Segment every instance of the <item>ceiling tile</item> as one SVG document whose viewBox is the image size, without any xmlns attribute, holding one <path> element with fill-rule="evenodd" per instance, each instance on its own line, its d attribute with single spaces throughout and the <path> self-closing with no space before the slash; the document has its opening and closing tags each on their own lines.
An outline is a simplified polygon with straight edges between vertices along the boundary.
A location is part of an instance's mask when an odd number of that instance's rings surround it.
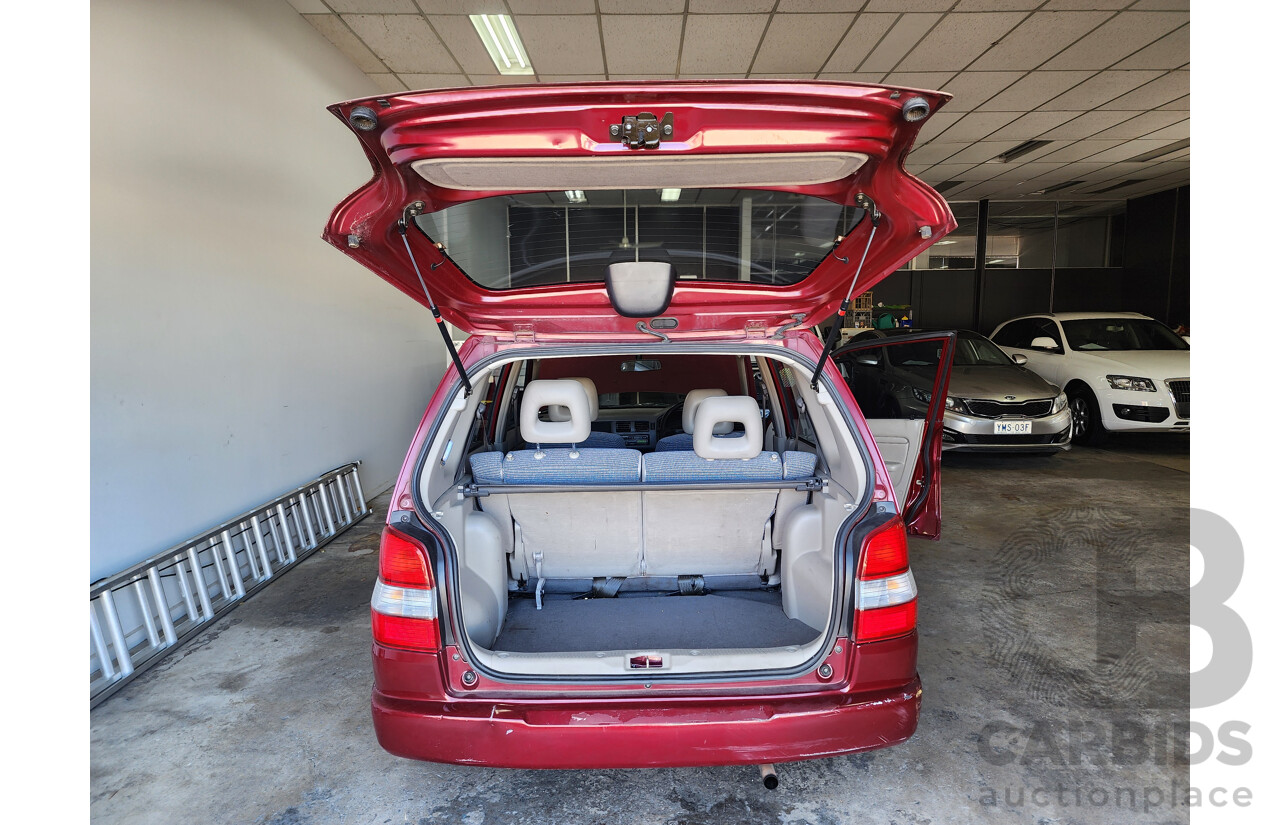
<svg viewBox="0 0 1280 825">
<path fill-rule="evenodd" d="M 502 0 L 467 0 L 465 10 L 459 7 L 458 0 L 415 0 L 416 4 L 423 13 L 432 17 L 433 24 L 435 15 L 448 15 L 457 16 L 461 14 L 506 14 L 510 12 Z"/>
<path fill-rule="evenodd" d="M 974 169 L 974 165 L 961 163 L 956 164 L 943 163 L 930 166 L 925 173 L 925 180 L 933 184 L 946 180 L 965 179 L 964 176 L 969 170 Z"/>
<path fill-rule="evenodd" d="M 464 71 L 469 74 L 492 74 L 498 71 L 469 19 L 465 16 L 451 15 L 431 15 L 430 23 Z M 538 71 L 538 66 L 534 63 L 534 70 Z"/>
<path fill-rule="evenodd" d="M 1016 120 L 1001 128 L 995 137 L 999 139 L 1006 139 L 1027 140 L 1041 137 L 1047 132 L 1078 114 L 1070 112 L 1057 112 L 1035 111 L 1023 115 Z"/>
<path fill-rule="evenodd" d="M 928 71 L 957 70 L 967 65 L 1002 38 L 1027 16 L 1022 12 L 1001 12 L 996 13 L 948 14 L 928 33 L 897 67 L 898 71 Z"/>
<path fill-rule="evenodd" d="M 1133 112 L 1094 112 L 1065 111 L 1072 119 L 1055 128 L 1048 130 L 1040 136 L 1046 139 L 1057 140 L 1079 140 L 1093 136 L 1099 132 L 1114 126 L 1133 116 Z"/>
<path fill-rule="evenodd" d="M 863 10 L 875 12 L 945 12 L 954 4 L 954 0 L 869 0 Z"/>
<path fill-rule="evenodd" d="M 1168 10 L 1189 11 L 1190 7 L 1190 0 L 1140 0 L 1131 8 L 1143 10 Z"/>
<path fill-rule="evenodd" d="M 456 73 L 460 69 L 423 17 L 416 15 L 344 15 L 343 18 L 370 48 L 393 72 Z"/>
<path fill-rule="evenodd" d="M 643 3 L 637 3 L 633 0 L 598 0 L 601 14 L 682 14 L 685 9 L 685 0 L 647 0 Z M 445 0 L 449 2 L 456 2 L 456 0 Z"/>
<path fill-rule="evenodd" d="M 913 50 L 919 41 L 939 19 L 943 15 L 932 13 L 903 14 L 858 68 L 863 71 L 892 71 L 904 56 Z"/>
<path fill-rule="evenodd" d="M 940 72 L 893 72 L 883 79 L 884 85 L 897 86 L 927 90 L 941 90 L 955 73 L 947 71 Z"/>
<path fill-rule="evenodd" d="M 469 74 L 470 82 L 476 86 L 493 86 L 520 85 L 539 82 L 535 75 L 511 75 L 489 74 Z"/>
<path fill-rule="evenodd" d="M 1109 19 L 1096 29 L 1045 63 L 1041 68 L 1054 70 L 1063 69 L 1104 69 L 1129 56 L 1187 23 L 1187 14 L 1178 12 L 1122 12 Z M 1173 68 L 1164 65 L 1162 69 Z"/>
<path fill-rule="evenodd" d="M 679 66 L 681 73 L 745 73 L 749 68 L 757 46 L 768 20 L 768 15 L 689 15 L 687 18 L 682 52 Z"/>
<path fill-rule="evenodd" d="M 596 14 L 595 0 L 505 0 L 510 8 L 513 15 L 561 15 Z"/>
<path fill-rule="evenodd" d="M 334 11 L 340 13 L 399 14 L 418 14 L 419 10 L 412 0 L 328 0 L 329 7 Z"/>
<path fill-rule="evenodd" d="M 1156 140 L 1138 139 L 1125 142 L 1120 145 L 1097 153 L 1091 159 L 1095 161 L 1122 161 L 1167 146 L 1177 142 L 1170 140 Z"/>
<path fill-rule="evenodd" d="M 1124 121 L 1115 126 L 1097 134 L 1096 137 L 1103 139 L 1130 139 L 1142 137 L 1153 138 L 1164 137 L 1163 131 L 1181 121 L 1188 124 L 1185 113 L 1151 111 L 1139 114 Z M 1133 115 L 1133 112 L 1121 112 L 1117 111 L 1108 113 L 1120 115 Z M 1177 134 L 1176 137 L 1187 137 L 1187 134 Z"/>
<path fill-rule="evenodd" d="M 775 11 L 779 13 L 854 12 L 860 11 L 866 0 L 779 0 Z"/>
<path fill-rule="evenodd" d="M 1055 97 L 1089 77 L 1092 72 L 1036 72 L 1027 75 L 977 108 L 994 111 L 1015 111 L 1026 112 L 1039 108 L 1042 103 Z"/>
<path fill-rule="evenodd" d="M 1051 173 L 1061 168 L 1063 164 L 1043 161 L 1033 161 L 1028 163 L 998 164 L 1004 170 L 990 176 L 992 180 L 1031 180 L 1045 174 Z"/>
<path fill-rule="evenodd" d="M 822 72 L 817 79 L 839 81 L 847 81 L 872 84 L 880 84 L 884 74 L 880 72 L 868 72 L 864 73 L 854 72 Z"/>
<path fill-rule="evenodd" d="M 746 74 L 693 74 L 693 75 L 681 73 L 680 79 L 745 79 Z"/>
<path fill-rule="evenodd" d="M 371 73 L 367 75 L 374 83 L 380 92 L 387 93 L 395 93 L 407 91 L 409 87 L 394 74 L 386 73 Z"/>
<path fill-rule="evenodd" d="M 1189 26 L 1183 26 L 1118 63 L 1114 68 L 1121 69 L 1169 69 L 1179 67 L 1187 63 L 1190 56 L 1190 30 Z"/>
<path fill-rule="evenodd" d="M 1190 119 L 1183 119 L 1164 128 L 1147 133 L 1143 137 L 1150 139 L 1159 139 L 1178 140 L 1190 138 Z M 1184 113 L 1174 112 L 1153 112 L 1148 114 L 1153 116 L 1160 115 L 1180 115 Z"/>
<path fill-rule="evenodd" d="M 864 13 L 858 15 L 853 25 L 828 61 L 824 71 L 835 72 L 854 72 L 897 19 L 895 14 L 870 14 Z"/>
<path fill-rule="evenodd" d="M 1119 10 L 1129 5 L 1133 0 L 1048 0 L 1043 9 L 1047 11 L 1082 10 L 1088 11 L 1093 10 Z"/>
<path fill-rule="evenodd" d="M 1162 110 L 1190 111 L 1190 95 L 1185 95 L 1181 97 L 1162 105 L 1156 108 Z"/>
<path fill-rule="evenodd" d="M 288 0 L 289 4 L 297 11 L 301 14 L 328 14 L 332 10 L 321 0 Z"/>
<path fill-rule="evenodd" d="M 753 74 L 780 72 L 816 72 L 820 70 L 853 21 L 853 14 L 788 14 L 774 15 L 765 33 L 751 70 Z"/>
<path fill-rule="evenodd" d="M 634 81 L 640 81 L 661 80 L 674 79 L 673 75 L 669 73 L 649 73 L 645 74 L 609 74 L 609 80 Z"/>
<path fill-rule="evenodd" d="M 961 112 L 942 111 L 934 114 L 926 121 L 916 138 L 916 147 L 922 146 L 942 134 L 964 116 Z"/>
<path fill-rule="evenodd" d="M 359 69 L 367 74 L 384 73 L 388 70 L 378 58 L 342 21 L 337 15 L 328 14 L 304 15 L 304 18 L 346 56 Z"/>
<path fill-rule="evenodd" d="M 1159 107 L 1171 101 L 1189 94 L 1189 71 L 1175 71 L 1156 78 L 1149 83 L 1103 105 L 1102 108 L 1111 109 L 1120 109 L 1144 111 Z"/>
<path fill-rule="evenodd" d="M 953 98 L 947 105 L 948 111 L 968 111 L 976 108 L 1023 77 L 1025 73 L 1019 72 L 964 72 L 951 79 L 943 90 L 952 94 Z"/>
<path fill-rule="evenodd" d="M 1044 0 L 960 0 L 952 11 L 957 12 L 1013 11 L 1029 11 L 1038 8 Z"/>
<path fill-rule="evenodd" d="M 1120 145 L 1124 141 L 1110 140 L 1080 140 L 1061 147 L 1045 155 L 1041 159 L 1068 163 L 1091 160 L 1092 156 Z"/>
<path fill-rule="evenodd" d="M 408 73 L 399 76 L 410 89 L 416 90 L 420 89 L 462 87 L 471 85 L 466 74 L 418 74 Z"/>
<path fill-rule="evenodd" d="M 529 15 L 516 18 L 518 29 L 530 59 L 536 71 L 551 74 L 577 74 L 604 73 L 604 64 L 599 35 L 599 26 L 596 15 Z"/>
<path fill-rule="evenodd" d="M 994 133 L 1002 127 L 1019 116 L 1017 112 L 977 112 L 966 115 L 942 135 L 942 139 L 948 142 L 975 142 L 981 140 Z"/>
<path fill-rule="evenodd" d="M 1091 77 L 1054 99 L 1038 107 L 1047 110 L 1089 111 L 1154 79 L 1161 72 L 1145 71 L 1103 71 Z"/>
<path fill-rule="evenodd" d="M 1010 141 L 983 141 L 967 145 L 958 152 L 946 159 L 952 163 L 966 162 L 983 163 L 1016 146 L 1018 142 Z"/>
<path fill-rule="evenodd" d="M 772 11 L 775 4 L 774 0 L 690 0 L 689 12 L 693 14 L 708 13 L 759 13 Z"/>
<path fill-rule="evenodd" d="M 587 74 L 561 75 L 552 75 L 538 74 L 539 83 L 574 83 L 598 81 L 605 79 L 599 75 Z"/>
<path fill-rule="evenodd" d="M 1055 53 L 1065 48 L 1107 19 L 1109 12 L 1038 12 L 1033 14 L 967 68 L 971 70 L 1029 70 L 1038 66 Z"/>
<path fill-rule="evenodd" d="M 608 15 L 602 17 L 606 62 L 609 73 L 641 73 L 660 67 L 664 69 L 669 67 L 673 73 L 678 61 L 683 20 L 681 16 L 652 16 Z"/>
</svg>

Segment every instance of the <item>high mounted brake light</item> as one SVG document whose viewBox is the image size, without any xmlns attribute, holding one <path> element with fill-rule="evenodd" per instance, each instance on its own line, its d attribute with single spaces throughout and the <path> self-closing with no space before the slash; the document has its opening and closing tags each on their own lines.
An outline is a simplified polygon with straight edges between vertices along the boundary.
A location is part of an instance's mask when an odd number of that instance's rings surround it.
<svg viewBox="0 0 1280 825">
<path fill-rule="evenodd" d="M 908 549 L 904 523 L 897 517 L 871 533 L 863 543 L 857 583 L 855 623 L 855 637 L 858 642 L 874 641 L 905 635 L 916 628 L 917 588 L 909 566 Z"/>
</svg>

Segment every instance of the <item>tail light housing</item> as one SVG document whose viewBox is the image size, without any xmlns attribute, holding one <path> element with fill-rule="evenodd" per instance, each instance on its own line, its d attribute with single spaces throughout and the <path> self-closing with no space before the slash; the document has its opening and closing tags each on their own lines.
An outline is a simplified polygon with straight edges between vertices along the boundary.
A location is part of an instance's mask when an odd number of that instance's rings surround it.
<svg viewBox="0 0 1280 825">
<path fill-rule="evenodd" d="M 863 544 L 857 579 L 855 630 L 856 642 L 869 642 L 906 635 L 915 629 L 917 613 L 917 588 L 910 569 L 905 525 L 900 518 L 896 517 L 869 534 Z"/>
<path fill-rule="evenodd" d="M 379 557 L 379 578 L 375 586 L 371 603 L 371 623 L 374 642 L 381 645 L 414 651 L 433 652 L 439 650 L 440 640 L 433 578 L 425 545 L 389 527 L 383 527 Z"/>
</svg>

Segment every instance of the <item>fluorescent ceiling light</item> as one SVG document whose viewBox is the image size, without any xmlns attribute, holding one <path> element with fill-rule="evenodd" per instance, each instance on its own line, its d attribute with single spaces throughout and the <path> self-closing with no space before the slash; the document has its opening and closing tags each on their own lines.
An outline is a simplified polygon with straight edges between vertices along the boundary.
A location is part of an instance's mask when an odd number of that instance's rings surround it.
<svg viewBox="0 0 1280 825">
<path fill-rule="evenodd" d="M 586 196 L 582 190 L 566 190 L 564 194 L 570 203 L 582 203 L 586 202 Z"/>
<path fill-rule="evenodd" d="M 503 75 L 533 75 L 534 71 L 510 16 L 498 14 L 468 15 L 499 73 Z"/>
<path fill-rule="evenodd" d="M 666 188 L 660 190 L 660 200 L 663 202 L 672 202 L 680 200 L 681 188 Z"/>
</svg>

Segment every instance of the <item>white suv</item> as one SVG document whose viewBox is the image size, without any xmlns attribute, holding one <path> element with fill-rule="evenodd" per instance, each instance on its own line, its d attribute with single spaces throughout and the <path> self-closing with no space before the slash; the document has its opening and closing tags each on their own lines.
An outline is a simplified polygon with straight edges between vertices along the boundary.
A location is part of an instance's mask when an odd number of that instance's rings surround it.
<svg viewBox="0 0 1280 825">
<path fill-rule="evenodd" d="M 1072 312 L 1029 315 L 1006 321 L 997 327 L 990 338 L 1010 355 L 1025 355 L 1029 368 L 1048 381 L 1063 387 L 1069 398 L 1076 442 L 1099 445 L 1111 431 L 1148 432 L 1190 432 L 1190 367 L 1189 344 L 1164 324 L 1139 313 L 1101 312 Z"/>
</svg>

